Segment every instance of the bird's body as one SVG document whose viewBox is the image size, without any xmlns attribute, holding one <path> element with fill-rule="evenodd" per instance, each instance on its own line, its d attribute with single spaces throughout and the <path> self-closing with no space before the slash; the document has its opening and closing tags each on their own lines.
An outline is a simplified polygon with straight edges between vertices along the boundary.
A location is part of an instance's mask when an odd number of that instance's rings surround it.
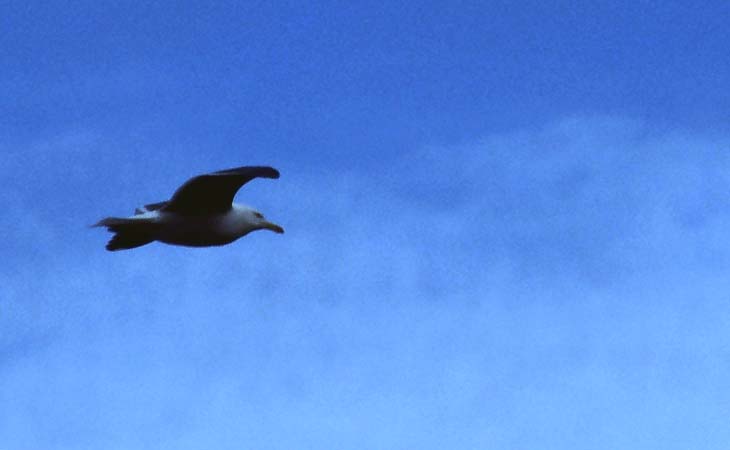
<svg viewBox="0 0 730 450">
<path fill-rule="evenodd" d="M 228 212 L 211 215 L 197 216 L 184 216 L 174 212 L 158 211 L 145 212 L 131 217 L 130 220 L 135 220 L 155 228 L 157 241 L 169 244 L 195 247 L 216 246 L 228 244 L 256 229 L 255 222 L 254 209 L 232 203 L 232 207 Z"/>
<path fill-rule="evenodd" d="M 112 217 L 101 220 L 94 226 L 103 226 L 116 234 L 107 245 L 107 249 L 111 251 L 138 247 L 154 241 L 175 245 L 194 247 L 220 246 L 230 243 L 255 230 L 266 229 L 279 233 L 284 231 L 281 227 L 264 219 L 263 215 L 249 207 L 233 203 L 231 200 L 241 185 L 256 177 L 279 178 L 277 170 L 266 167 L 241 167 L 199 176 L 191 179 L 175 192 L 171 200 L 147 205 L 136 209 L 134 216 L 123 218 Z"/>
</svg>

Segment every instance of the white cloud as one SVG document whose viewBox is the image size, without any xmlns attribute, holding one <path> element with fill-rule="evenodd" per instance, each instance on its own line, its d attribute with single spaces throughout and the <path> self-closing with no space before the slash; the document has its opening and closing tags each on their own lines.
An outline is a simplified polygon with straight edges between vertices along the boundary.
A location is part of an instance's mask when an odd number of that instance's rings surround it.
<svg viewBox="0 0 730 450">
<path fill-rule="evenodd" d="M 2 274 L 9 293 L 2 297 L 0 377 L 0 444 L 64 448 L 240 447 L 437 448 L 460 447 L 620 448 L 658 444 L 663 448 L 687 448 L 727 441 L 728 364 L 725 351 L 730 343 L 727 302 L 728 216 L 720 206 L 728 179 L 727 140 L 654 132 L 633 121 L 572 119 L 541 130 L 488 137 L 473 145 L 427 149 L 403 156 L 399 163 L 375 174 L 353 170 L 345 176 L 299 173 L 291 168 L 274 184 L 253 186 L 245 192 L 288 229 L 284 236 L 259 233 L 226 248 L 197 250 L 152 246 L 115 256 L 102 251 L 104 236 L 82 227 L 48 230 L 48 236 L 65 235 L 65 242 L 45 239 L 44 257 Z M 40 228 L 54 226 L 41 214 Z"/>
</svg>

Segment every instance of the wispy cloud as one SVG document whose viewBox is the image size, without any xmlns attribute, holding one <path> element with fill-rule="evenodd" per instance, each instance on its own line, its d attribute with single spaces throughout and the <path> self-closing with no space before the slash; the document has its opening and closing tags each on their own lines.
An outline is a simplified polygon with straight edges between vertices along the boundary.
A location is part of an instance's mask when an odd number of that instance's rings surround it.
<svg viewBox="0 0 730 450">
<path fill-rule="evenodd" d="M 285 165 L 276 184 L 246 187 L 256 204 L 286 225 L 284 237 L 257 233 L 227 248 L 195 250 L 153 246 L 114 256 L 102 251 L 103 236 L 66 221 L 58 226 L 36 201 L 4 218 L 8 223 L 26 216 L 36 223 L 42 257 L 2 272 L 4 289 L 0 306 L 0 443 L 10 448 L 201 448 L 302 448 L 481 448 L 485 447 L 556 448 L 694 447 L 727 441 L 729 309 L 726 303 L 729 217 L 723 205 L 729 173 L 728 139 L 654 131 L 635 121 L 576 118 L 535 130 L 492 136 L 458 146 L 425 148 L 396 158 L 381 171 L 303 173 Z M 73 185 L 91 189 L 80 196 L 90 205 L 96 177 L 80 173 Z M 22 226 L 13 227 L 11 239 L 31 240 Z M 81 153 L 79 164 L 93 166 L 93 153 Z M 52 192 L 49 181 L 41 181 L 36 192 Z"/>
</svg>

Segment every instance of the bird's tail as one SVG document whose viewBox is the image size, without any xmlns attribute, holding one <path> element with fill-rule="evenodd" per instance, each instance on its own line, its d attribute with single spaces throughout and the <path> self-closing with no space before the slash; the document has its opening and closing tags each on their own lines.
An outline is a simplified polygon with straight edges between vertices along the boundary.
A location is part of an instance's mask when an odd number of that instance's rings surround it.
<svg viewBox="0 0 730 450">
<path fill-rule="evenodd" d="M 134 248 L 142 246 L 154 241 L 155 237 L 156 224 L 146 220 L 122 218 L 108 217 L 91 226 L 94 227 L 106 227 L 109 232 L 116 233 L 106 245 L 106 249 L 110 251 L 114 251 Z"/>
</svg>

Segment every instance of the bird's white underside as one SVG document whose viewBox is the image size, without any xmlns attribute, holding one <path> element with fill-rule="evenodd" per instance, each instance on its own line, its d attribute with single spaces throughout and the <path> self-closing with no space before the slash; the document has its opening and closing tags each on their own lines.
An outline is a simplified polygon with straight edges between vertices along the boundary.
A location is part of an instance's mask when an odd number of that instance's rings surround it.
<svg viewBox="0 0 730 450">
<path fill-rule="evenodd" d="M 266 221 L 256 216 L 256 211 L 246 206 L 233 204 L 231 209 L 223 214 L 200 216 L 183 216 L 173 212 L 157 211 L 147 211 L 129 218 L 155 225 L 155 234 L 156 240 L 171 244 L 194 246 L 222 245 L 233 241 L 261 227 Z"/>
</svg>

